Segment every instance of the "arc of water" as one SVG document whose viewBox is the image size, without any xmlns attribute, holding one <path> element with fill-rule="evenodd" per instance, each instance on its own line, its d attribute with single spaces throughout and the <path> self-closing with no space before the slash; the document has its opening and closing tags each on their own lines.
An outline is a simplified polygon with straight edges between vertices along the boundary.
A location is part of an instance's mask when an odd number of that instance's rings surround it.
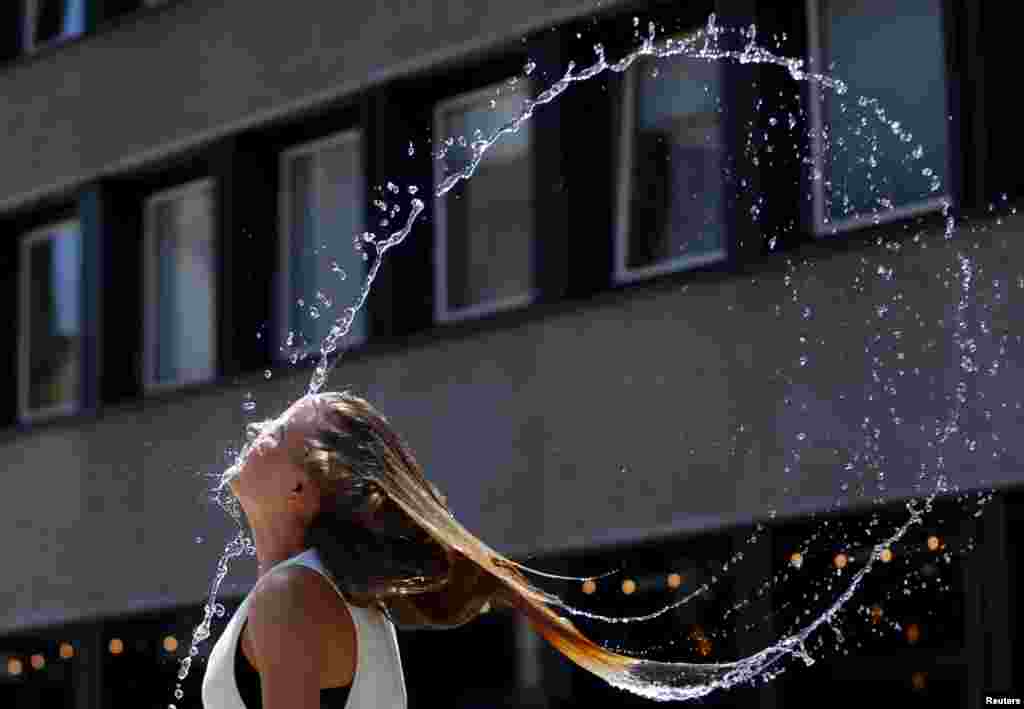
<svg viewBox="0 0 1024 709">
<path fill-rule="evenodd" d="M 821 74 L 804 71 L 804 60 L 780 57 L 757 45 L 755 28 L 750 27 L 748 42 L 741 51 L 719 49 L 718 38 L 722 31 L 712 13 L 704 31 L 693 38 L 667 42 L 661 50 L 655 46 L 655 26 L 650 22 L 648 36 L 637 50 L 615 63 L 607 63 L 602 45 L 595 45 L 596 62 L 578 72 L 574 63 L 570 63 L 563 77 L 531 101 L 527 101 L 521 114 L 495 131 L 489 138 L 472 142 L 473 157 L 464 169 L 446 178 L 434 191 L 435 198 L 441 198 L 460 181 L 471 179 L 487 150 L 504 135 L 518 131 L 522 123 L 530 118 L 537 107 L 552 102 L 573 83 L 589 80 L 607 70 L 618 73 L 625 71 L 641 56 L 663 58 L 678 55 L 710 61 L 729 60 L 741 63 L 773 64 L 786 69 L 795 81 L 813 81 L 842 95 L 848 90 L 843 81 Z M 786 655 L 797 655 L 813 663 L 804 646 L 805 639 L 824 622 L 831 622 L 871 570 L 881 549 L 898 541 L 913 524 L 920 523 L 922 512 L 908 502 L 911 515 L 907 522 L 884 542 L 876 546 L 869 562 L 853 576 L 849 585 L 824 614 L 799 632 L 785 638 L 775 645 L 734 663 L 699 665 L 638 660 L 625 677 L 607 678 L 613 685 L 653 699 L 686 699 L 703 696 L 715 689 L 729 687 L 764 673 Z M 371 233 L 361 235 L 362 243 L 374 246 L 376 254 L 358 298 L 335 322 L 321 346 L 321 356 L 310 382 L 308 393 L 318 393 L 341 356 L 331 359 L 339 340 L 347 334 L 356 314 L 364 305 L 386 251 L 406 239 L 425 205 L 421 200 L 413 199 L 405 225 L 382 241 Z M 178 677 L 182 681 L 187 674 L 198 643 L 208 638 L 211 618 L 224 612 L 215 602 L 217 591 L 227 573 L 229 561 L 251 549 L 251 542 L 241 532 L 227 547 L 219 563 L 202 622 L 194 633 L 189 657 L 184 658 Z M 594 614 L 572 608 L 553 595 L 553 603 L 567 612 L 608 622 L 635 622 L 657 617 L 695 596 L 699 591 L 657 612 L 627 620 Z M 955 429 L 966 398 L 958 397 L 951 422 L 947 424 L 942 444 Z M 944 487 L 945 476 L 939 473 L 935 490 L 927 498 L 925 510 Z M 518 565 L 532 573 L 570 580 L 584 580 L 588 577 L 561 577 Z M 951 236 L 955 224 L 946 204 L 944 213 L 947 217 L 947 239 Z M 969 292 L 970 268 L 964 267 L 964 298 Z M 685 674 L 694 681 L 681 681 L 680 674 Z M 958 309 L 962 319 L 965 307 Z M 970 261 L 961 256 L 962 264 Z M 220 489 L 227 483 L 222 479 Z"/>
</svg>

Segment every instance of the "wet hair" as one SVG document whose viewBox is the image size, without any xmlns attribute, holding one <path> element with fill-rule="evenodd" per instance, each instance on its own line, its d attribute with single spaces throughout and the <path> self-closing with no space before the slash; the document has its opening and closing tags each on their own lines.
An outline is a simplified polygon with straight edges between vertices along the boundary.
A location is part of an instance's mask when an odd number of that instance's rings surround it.
<svg viewBox="0 0 1024 709">
<path fill-rule="evenodd" d="M 559 600 L 529 583 L 515 562 L 494 551 L 459 523 L 440 490 L 426 478 L 411 449 L 370 402 L 347 392 L 316 395 L 317 422 L 305 445 L 303 465 L 308 475 L 322 487 L 321 509 L 306 531 L 307 547 L 316 548 L 323 563 L 349 601 L 362 607 L 376 606 L 400 628 L 446 629 L 469 622 L 492 604 L 516 609 L 556 649 L 579 665 L 612 681 L 621 681 L 637 659 L 607 651 L 582 635 L 568 619 L 560 617 L 547 605 Z"/>
</svg>

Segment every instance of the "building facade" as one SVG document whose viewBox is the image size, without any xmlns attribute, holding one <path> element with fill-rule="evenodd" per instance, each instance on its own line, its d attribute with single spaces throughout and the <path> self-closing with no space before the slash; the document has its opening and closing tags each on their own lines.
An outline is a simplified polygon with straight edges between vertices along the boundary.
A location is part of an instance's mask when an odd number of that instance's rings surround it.
<svg viewBox="0 0 1024 709">
<path fill-rule="evenodd" d="M 171 704 L 173 678 L 225 543 L 238 531 L 208 494 L 248 421 L 274 415 L 306 389 L 321 339 L 355 297 L 373 263 L 353 247 L 353 237 L 401 230 L 416 198 L 425 204 L 407 239 L 388 251 L 328 385 L 366 395 L 401 430 L 464 524 L 504 554 L 585 573 L 635 557 L 635 593 L 591 600 L 615 611 L 654 601 L 667 574 L 682 568 L 681 587 L 714 575 L 712 563 L 745 551 L 745 565 L 699 614 L 621 641 L 644 646 L 662 634 L 684 635 L 698 657 L 723 660 L 758 650 L 789 627 L 770 620 L 714 640 L 698 629 L 771 578 L 823 518 L 866 520 L 879 509 L 896 519 L 940 454 L 955 483 L 938 548 L 958 551 L 945 597 L 930 601 L 949 622 L 917 619 L 925 640 L 844 657 L 760 687 L 717 693 L 709 702 L 742 706 L 808 701 L 842 673 L 864 692 L 903 692 L 909 701 L 978 706 L 983 692 L 1012 690 L 1021 666 L 1015 599 L 1021 522 L 1015 315 L 1021 246 L 1012 100 L 1002 88 L 1012 67 L 1009 11 L 956 0 L 912 0 L 895 9 L 876 2 L 600 2 L 351 3 L 170 0 L 17 0 L 1 10 L 0 202 L 8 325 L 0 352 L 10 373 L 0 401 L 5 573 L 0 589 L 0 703 L 83 708 Z M 635 701 L 568 667 L 510 615 L 497 612 L 462 631 L 402 636 L 413 704 L 441 697 L 463 706 Z M 849 82 L 845 97 L 768 62 L 639 59 L 632 68 L 575 84 L 488 150 L 472 178 L 435 200 L 435 190 L 472 158 L 472 141 L 491 134 L 574 66 L 592 65 L 598 41 L 611 62 L 640 46 L 652 21 L 660 40 L 706 33 L 713 12 L 723 47 L 743 48 L 750 23 L 764 47 Z M 931 445 L 961 380 L 989 422 L 967 425 L 982 448 Z M 239 559 L 222 590 L 229 609 L 252 587 L 254 564 Z M 967 323 L 992 374 L 965 372 L 959 316 Z M 958 252 L 969 252 L 975 279 L 969 309 L 958 309 Z M 963 220 L 955 239 L 943 239 L 945 203 Z M 768 593 L 758 619 L 792 603 Z M 198 706 L 198 681 L 177 707 Z M 835 550 L 819 553 L 826 571 L 836 566 Z"/>
</svg>

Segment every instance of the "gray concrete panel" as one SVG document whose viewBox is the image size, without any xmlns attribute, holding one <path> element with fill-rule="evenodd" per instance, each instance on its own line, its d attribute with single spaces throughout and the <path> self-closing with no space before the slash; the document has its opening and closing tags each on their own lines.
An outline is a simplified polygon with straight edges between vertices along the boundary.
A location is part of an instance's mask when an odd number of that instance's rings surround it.
<svg viewBox="0 0 1024 709">
<path fill-rule="evenodd" d="M 286 4 L 227 0 L 223 2 L 183 2 L 125 21 L 122 25 L 0 69 L 0 148 L 5 168 L 0 171 L 0 212 L 40 197 L 71 190 L 90 179 L 124 170 L 330 99 L 352 95 L 372 85 L 522 36 L 525 32 L 596 10 L 594 3 L 579 0 L 449 3 L 438 0 L 362 3 L 294 0 Z"/>
</svg>

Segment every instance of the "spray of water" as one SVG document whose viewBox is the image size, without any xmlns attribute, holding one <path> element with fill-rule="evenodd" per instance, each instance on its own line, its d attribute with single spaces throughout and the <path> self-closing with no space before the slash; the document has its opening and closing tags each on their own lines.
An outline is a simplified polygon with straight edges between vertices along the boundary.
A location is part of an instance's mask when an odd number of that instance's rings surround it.
<svg viewBox="0 0 1024 709">
<path fill-rule="evenodd" d="M 635 659 L 621 672 L 601 675 L 614 686 L 651 699 L 664 700 L 694 699 L 719 689 L 774 676 L 781 660 L 794 655 L 809 665 L 815 662 L 805 646 L 809 636 L 824 624 L 831 625 L 845 604 L 852 598 L 883 552 L 902 539 L 911 527 L 921 523 L 936 497 L 949 491 L 940 450 L 959 429 L 962 414 L 968 402 L 966 383 L 961 382 L 945 424 L 937 430 L 938 464 L 933 487 L 920 502 L 910 501 L 905 506 L 910 517 L 889 536 L 874 545 L 867 561 L 833 602 L 814 620 L 761 651 L 734 662 L 696 664 Z M 721 48 L 720 37 L 732 31 L 718 26 L 714 15 L 709 16 L 703 31 L 683 40 L 667 40 L 657 47 L 654 22 L 640 47 L 617 62 L 608 63 L 602 45 L 594 46 L 595 62 L 579 70 L 571 62 L 563 76 L 532 100 L 526 101 L 521 113 L 486 137 L 478 136 L 469 144 L 473 155 L 464 168 L 446 177 L 434 190 L 434 198 L 442 198 L 462 180 L 470 180 L 487 151 L 503 136 L 517 132 L 537 108 L 555 100 L 572 84 L 589 80 L 608 70 L 621 74 L 642 57 L 661 59 L 677 57 L 706 61 L 731 61 L 743 64 L 766 64 L 781 67 L 796 81 L 808 81 L 844 96 L 848 86 L 839 79 L 805 70 L 803 60 L 779 56 L 758 45 L 754 25 L 736 31 L 747 40 L 741 50 Z M 414 197 L 403 227 L 382 239 L 370 232 L 355 236 L 355 248 L 369 261 L 366 249 L 372 245 L 375 254 L 358 297 L 336 320 L 320 346 L 320 358 L 309 383 L 308 394 L 320 392 L 330 372 L 339 360 L 338 343 L 347 335 L 359 310 L 363 307 L 387 250 L 401 243 L 409 235 L 425 205 Z M 189 653 L 181 662 L 175 696 L 179 701 L 183 695 L 180 682 L 186 678 L 199 644 L 209 638 L 212 618 L 224 616 L 224 607 L 215 601 L 231 559 L 256 553 L 253 543 L 246 535 L 237 502 L 226 490 L 231 475 L 223 475 L 212 500 L 222 507 L 239 526 L 239 533 L 223 550 L 205 607 L 203 620 L 194 632 Z M 960 291 L 955 338 L 963 354 L 962 370 L 969 376 L 976 370 L 969 355 L 973 340 L 962 335 L 968 330 L 966 313 L 971 295 L 974 267 L 968 256 L 958 253 Z M 652 613 L 630 617 L 602 615 L 575 607 L 551 593 L 552 605 L 571 615 L 608 623 L 647 622 L 695 599 L 711 587 L 705 583 L 695 591 Z M 859 106 L 873 109 L 876 118 L 906 143 L 911 135 L 889 119 L 873 99 L 860 98 Z M 589 577 L 562 576 L 511 562 L 525 572 L 552 579 L 574 581 L 598 580 L 617 571 Z M 952 238 L 955 226 L 948 201 L 943 204 L 946 241 Z M 929 170 L 933 193 L 941 186 L 938 176 Z M 433 157 L 443 159 L 450 145 L 446 145 Z M 243 463 L 245 449 L 236 456 L 235 465 Z M 885 209 L 892 209 L 883 196 L 878 203 Z M 921 157 L 921 146 L 912 152 L 913 159 Z"/>
</svg>

